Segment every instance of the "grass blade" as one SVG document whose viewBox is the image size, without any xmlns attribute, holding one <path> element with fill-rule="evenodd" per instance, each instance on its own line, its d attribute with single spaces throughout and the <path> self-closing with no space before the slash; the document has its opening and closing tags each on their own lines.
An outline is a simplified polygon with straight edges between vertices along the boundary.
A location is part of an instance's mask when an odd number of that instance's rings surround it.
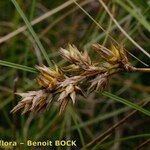
<svg viewBox="0 0 150 150">
<path fill-rule="evenodd" d="M 0 64 L 1 66 L 5 66 L 13 68 L 22 70 L 34 73 L 36 73 L 36 69 L 32 68 L 33 67 L 29 67 L 22 65 L 13 63 L 1 60 L 0 59 Z"/>
<path fill-rule="evenodd" d="M 113 16 L 106 5 L 102 0 L 99 0 L 99 2 L 104 8 L 106 10 L 110 17 L 117 26 L 120 31 L 128 38 L 129 41 L 130 39 L 130 43 L 131 42 L 140 50 L 147 56 L 150 58 L 150 54 L 144 49 L 135 41 L 131 38 L 133 37 L 129 37 L 131 36 L 119 25 L 117 21 Z"/>
<path fill-rule="evenodd" d="M 132 16 L 138 20 L 140 24 L 142 24 L 145 28 L 146 29 L 149 31 L 150 31 L 150 25 L 147 21 L 143 15 L 140 15 L 139 17 L 139 15 L 135 9 L 131 8 L 124 3 L 124 2 L 119 0 L 115 0 L 118 4 L 131 14 Z"/>
<path fill-rule="evenodd" d="M 101 114 L 96 117 L 92 119 L 90 119 L 84 122 L 77 126 L 76 125 L 71 128 L 71 130 L 73 130 L 79 128 L 83 128 L 87 126 L 92 125 L 92 124 L 100 122 L 115 116 L 125 112 L 126 111 L 130 109 L 127 107 L 125 107 L 120 109 L 110 112 L 111 113 Z"/>
<path fill-rule="evenodd" d="M 18 12 L 22 18 L 26 25 L 29 31 L 33 37 L 37 45 L 41 51 L 43 55 L 49 66 L 51 66 L 51 63 L 49 59 L 48 55 L 45 50 L 37 35 L 36 34 L 31 25 L 24 13 L 16 1 L 17 0 L 11 0 Z"/>
<path fill-rule="evenodd" d="M 103 92 L 103 95 L 112 99 L 116 101 L 124 104 L 134 109 L 139 111 L 148 116 L 150 116 L 150 111 L 143 108 L 139 106 L 138 105 L 131 102 L 122 98 L 108 92 Z"/>
<path fill-rule="evenodd" d="M 105 148 L 109 145 L 113 144 L 113 143 L 121 141 L 121 142 L 129 140 L 133 140 L 131 139 L 135 140 L 137 138 L 141 138 L 150 137 L 150 134 L 140 134 L 138 135 L 133 135 L 126 137 L 121 138 L 117 140 L 113 140 L 106 143 L 99 145 L 98 143 L 97 146 L 98 144 L 100 149 L 101 148 Z"/>
<path fill-rule="evenodd" d="M 66 2 L 51 10 L 42 15 L 35 19 L 31 21 L 31 24 L 32 26 L 37 24 L 41 22 L 51 16 L 57 13 L 65 8 L 69 6 L 73 3 L 72 0 L 70 0 Z M 25 25 L 21 27 L 20 27 L 17 29 L 9 33 L 1 38 L 0 39 L 0 43 L 6 42 L 8 40 L 19 34 L 23 32 L 27 29 L 26 25 Z"/>
<path fill-rule="evenodd" d="M 77 120 L 77 117 L 74 111 L 72 111 L 74 110 L 70 108 L 72 118 L 75 124 L 75 125 L 77 128 L 78 133 L 83 147 L 85 145 L 84 138 L 84 137 L 81 130 L 79 126 L 79 124 Z"/>
<path fill-rule="evenodd" d="M 129 40 L 140 50 L 147 56 L 150 58 L 150 54 L 145 50 L 135 41 L 131 38 L 125 30 L 121 27 L 117 21 L 111 14 L 107 7 L 103 2 L 104 1 L 99 0 L 100 4 L 101 2 L 103 6 L 107 12 L 109 14 L 111 18 L 119 29 L 128 39 Z M 74 0 L 73 1 L 86 15 L 100 28 L 105 34 L 107 33 L 105 29 L 99 24 L 101 23 L 99 23 L 85 10 L 79 5 L 81 4 L 79 4 Z M 108 37 L 119 46 L 120 44 L 109 34 L 108 33 Z M 132 54 L 128 52 L 132 57 L 134 56 Z M 139 61 L 140 60 L 135 57 L 134 58 L 135 58 Z M 143 64 L 145 64 L 144 62 Z M 147 67 L 147 64 L 146 65 Z"/>
</svg>

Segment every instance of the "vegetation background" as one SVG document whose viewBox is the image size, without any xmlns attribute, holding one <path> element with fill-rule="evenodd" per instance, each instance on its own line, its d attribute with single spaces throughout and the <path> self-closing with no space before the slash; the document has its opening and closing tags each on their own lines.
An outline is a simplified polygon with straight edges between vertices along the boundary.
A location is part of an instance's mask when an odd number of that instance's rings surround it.
<svg viewBox="0 0 150 150">
<path fill-rule="evenodd" d="M 150 46 L 150 0 L 104 0 L 104 4 L 101 0 L 78 0 L 77 3 L 72 0 L 1 0 L 0 3 L 0 139 L 9 141 L 14 140 L 18 142 L 24 142 L 28 139 L 41 141 L 48 140 L 67 140 L 69 139 L 77 141 L 77 147 L 58 147 L 55 149 L 86 149 L 97 150 L 101 149 L 120 150 L 126 150 L 141 149 L 146 150 L 150 149 L 150 106 L 148 102 L 150 95 L 150 82 L 148 73 L 123 73 L 119 75 L 115 75 L 107 88 L 107 92 L 94 92 L 86 98 L 78 97 L 77 102 L 74 107 L 70 104 L 66 112 L 62 115 L 58 117 L 58 109 L 54 107 L 39 115 L 29 114 L 21 116 L 22 113 L 10 114 L 10 110 L 15 106 L 20 99 L 14 93 L 37 89 L 38 87 L 34 79 L 36 76 L 34 69 L 35 64 L 47 64 L 46 60 L 52 60 L 61 67 L 66 62 L 59 56 L 58 51 L 60 47 L 65 47 L 69 43 L 75 44 L 80 50 L 85 49 L 89 52 L 91 57 L 96 60 L 97 57 L 94 51 L 92 51 L 90 45 L 97 42 L 106 46 L 111 43 L 113 37 L 119 44 L 124 46 L 128 52 L 128 56 L 131 63 L 137 67 L 145 67 L 150 64 L 150 56 L 149 52 Z M 37 149 L 37 146 L 31 148 L 24 146 L 20 146 L 15 149 Z M 40 147 L 39 149 L 51 149 L 48 147 Z M 142 108 L 141 104 L 145 106 Z"/>
</svg>

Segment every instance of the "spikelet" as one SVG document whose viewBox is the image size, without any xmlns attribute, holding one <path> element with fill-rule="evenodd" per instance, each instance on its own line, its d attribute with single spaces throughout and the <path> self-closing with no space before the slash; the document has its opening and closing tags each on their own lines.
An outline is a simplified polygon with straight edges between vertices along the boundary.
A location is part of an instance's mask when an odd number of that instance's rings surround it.
<svg viewBox="0 0 150 150">
<path fill-rule="evenodd" d="M 99 44 L 93 44 L 92 47 L 96 52 L 98 52 L 103 59 L 110 63 L 117 63 L 115 62 L 120 61 L 121 58 L 120 51 L 117 49 L 118 48 L 113 45 L 112 44 L 111 49 L 107 49 L 107 48 Z"/>
<path fill-rule="evenodd" d="M 76 65 L 83 69 L 85 69 L 89 68 L 89 67 L 91 64 L 91 60 L 87 52 L 85 50 L 83 53 L 79 52 L 79 50 L 73 45 L 69 45 L 67 49 L 65 49 L 61 48 L 60 51 L 61 56 L 68 61 L 75 64 Z"/>
<path fill-rule="evenodd" d="M 90 88 L 89 86 L 88 91 L 91 91 L 93 89 L 96 91 L 101 90 L 99 91 L 103 91 L 107 85 L 108 81 L 108 77 L 109 73 L 108 72 L 101 74 L 97 75 L 94 79 L 90 81 L 91 83 Z"/>
<path fill-rule="evenodd" d="M 31 91 L 27 93 L 15 93 L 23 98 L 22 99 L 11 111 L 13 113 L 17 112 L 18 110 L 23 109 L 22 115 L 23 114 L 24 114 L 28 112 L 35 111 L 33 112 L 38 112 L 44 110 L 52 100 L 52 94 L 50 93 L 46 93 L 46 91 L 44 90 L 41 90 L 37 91 Z"/>
<path fill-rule="evenodd" d="M 59 113 L 60 115 L 63 111 L 64 113 L 65 107 L 66 109 L 67 104 L 69 101 L 70 99 L 74 105 L 75 104 L 76 98 L 76 94 L 79 93 L 83 95 L 83 93 L 81 89 L 79 87 L 72 84 L 70 84 L 65 87 L 63 87 L 63 89 L 61 93 L 60 94 L 59 99 L 58 97 L 58 101 L 60 104 L 60 109 Z"/>
<path fill-rule="evenodd" d="M 45 88 L 49 90 L 51 90 L 55 89 L 56 86 L 58 81 L 63 79 L 63 73 L 59 70 L 57 66 L 55 67 L 55 71 L 54 69 L 50 69 L 47 67 L 43 65 L 44 66 L 36 66 L 36 69 L 38 69 L 40 73 L 37 78 L 37 80 L 38 84 Z"/>
</svg>

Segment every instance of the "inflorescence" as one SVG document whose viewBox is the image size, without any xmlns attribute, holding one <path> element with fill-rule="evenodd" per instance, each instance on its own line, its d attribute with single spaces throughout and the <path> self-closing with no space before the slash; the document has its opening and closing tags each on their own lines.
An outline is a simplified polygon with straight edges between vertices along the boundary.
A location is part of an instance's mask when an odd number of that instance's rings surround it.
<svg viewBox="0 0 150 150">
<path fill-rule="evenodd" d="M 131 65 L 128 60 L 125 52 L 123 48 L 119 48 L 113 45 L 112 45 L 110 49 L 98 44 L 92 44 L 92 48 L 98 53 L 102 60 L 101 62 L 93 62 L 90 57 L 87 51 L 81 52 L 73 45 L 68 45 L 67 49 L 61 48 L 59 52 L 62 57 L 70 63 L 67 67 L 59 68 L 56 64 L 53 69 L 45 66 L 44 65 L 40 66 L 35 66 L 39 73 L 36 79 L 38 84 L 41 86 L 41 89 L 36 91 L 30 91 L 26 93 L 15 93 L 23 98 L 10 112 L 14 113 L 21 109 L 23 110 L 22 114 L 29 112 L 40 112 L 47 109 L 55 100 L 59 103 L 59 114 L 61 114 L 65 109 L 70 100 L 74 105 L 76 101 L 76 95 L 79 94 L 85 96 L 93 91 L 98 90 L 103 91 L 107 85 L 112 75 L 122 71 L 129 72 L 133 72 L 139 70 Z"/>
</svg>

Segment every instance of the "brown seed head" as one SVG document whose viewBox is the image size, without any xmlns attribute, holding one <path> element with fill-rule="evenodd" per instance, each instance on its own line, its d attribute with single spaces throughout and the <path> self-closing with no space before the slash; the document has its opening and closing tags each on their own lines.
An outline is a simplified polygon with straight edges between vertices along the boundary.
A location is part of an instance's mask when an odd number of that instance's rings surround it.
<svg viewBox="0 0 150 150">
<path fill-rule="evenodd" d="M 97 75 L 94 79 L 90 81 L 91 83 L 90 88 L 89 86 L 88 91 L 91 91 L 93 89 L 97 91 L 98 90 L 103 91 L 101 90 L 105 89 L 106 86 L 108 82 L 108 78 L 109 74 L 107 71 L 106 73 L 104 73 Z"/>
<path fill-rule="evenodd" d="M 103 90 L 106 86 L 111 75 L 121 70 L 127 70 L 132 69 L 128 62 L 126 55 L 123 48 L 120 49 L 113 45 L 109 49 L 99 44 L 93 44 L 92 46 L 94 50 L 99 53 L 103 60 L 102 62 L 92 62 L 87 52 L 88 51 L 81 52 L 73 45 L 69 45 L 67 49 L 60 48 L 60 52 L 61 56 L 71 63 L 70 65 L 62 69 L 62 72 L 55 64 L 55 69 L 51 69 L 45 66 L 35 66 L 39 72 L 37 79 L 38 84 L 42 86 L 42 90 L 36 91 L 31 91 L 27 93 L 18 93 L 23 99 L 15 106 L 11 112 L 15 112 L 23 108 L 23 113 L 34 111 L 37 112 L 45 109 L 54 99 L 58 97 L 57 101 L 59 102 L 60 108 L 59 114 L 61 114 L 65 109 L 70 99 L 74 105 L 76 101 L 76 95 L 79 94 L 85 96 L 85 95 L 82 89 L 86 92 L 90 92 L 94 90 Z"/>
<path fill-rule="evenodd" d="M 57 68 L 54 70 L 55 69 L 50 69 L 47 67 L 43 65 L 42 67 L 40 66 L 36 66 L 36 67 L 39 71 L 40 73 L 37 78 L 37 80 L 38 84 L 45 88 L 49 90 L 52 90 L 56 88 L 57 84 L 57 82 L 62 80 L 64 77 L 62 72 Z"/>
<path fill-rule="evenodd" d="M 35 111 L 33 112 L 38 112 L 44 110 L 51 101 L 52 99 L 52 94 L 50 93 L 46 93 L 45 90 L 41 90 L 37 91 L 31 91 L 27 93 L 15 93 L 23 98 L 22 99 L 11 111 L 13 113 L 17 112 L 18 110 L 23 109 L 22 115 L 23 114 L 24 114 L 28 112 Z"/>
<path fill-rule="evenodd" d="M 85 50 L 83 53 L 79 52 L 79 50 L 73 45 L 69 45 L 67 49 L 65 49 L 61 48 L 60 51 L 61 56 L 67 60 L 68 61 L 75 64 L 76 65 L 83 69 L 87 69 L 91 64 L 91 60 L 87 52 Z"/>
<path fill-rule="evenodd" d="M 93 44 L 92 47 L 95 51 L 99 53 L 101 57 L 107 61 L 111 60 L 114 56 L 113 52 L 108 49 L 105 47 L 99 44 Z"/>
</svg>

